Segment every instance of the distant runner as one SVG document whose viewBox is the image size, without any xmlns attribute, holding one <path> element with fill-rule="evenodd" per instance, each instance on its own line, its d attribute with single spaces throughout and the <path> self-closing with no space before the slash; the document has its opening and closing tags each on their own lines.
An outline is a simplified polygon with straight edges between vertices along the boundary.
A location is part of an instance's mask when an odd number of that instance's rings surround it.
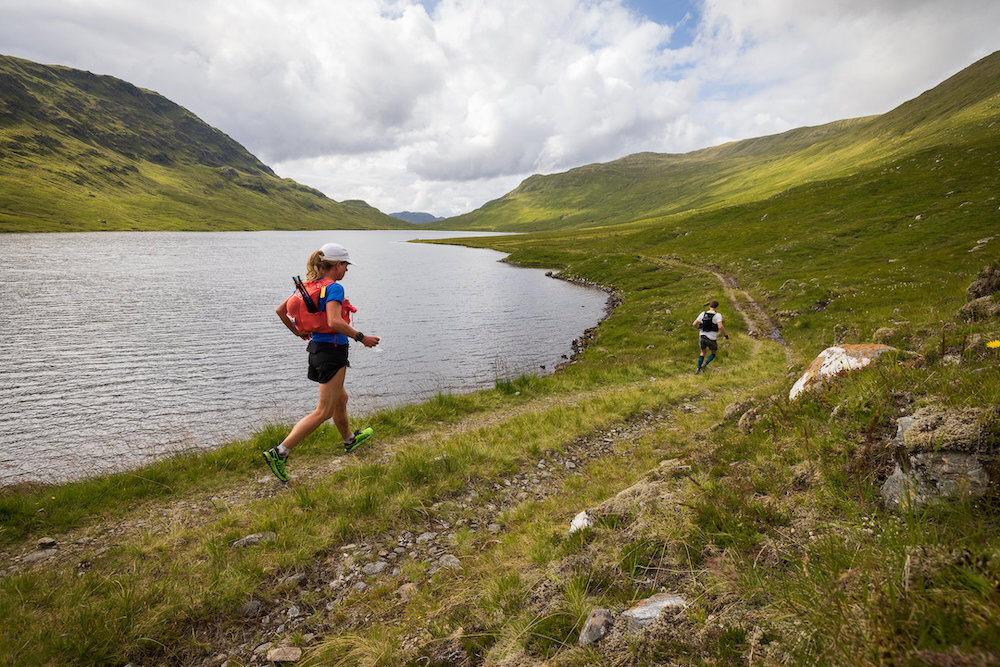
<svg viewBox="0 0 1000 667">
<path fill-rule="evenodd" d="M 306 283 L 296 282 L 296 291 L 277 307 L 276 314 L 293 334 L 309 342 L 307 349 L 309 355 L 308 378 L 319 383 L 319 400 L 315 411 L 300 420 L 280 445 L 261 454 L 276 477 L 283 482 L 287 481 L 286 462 L 289 452 L 330 417 L 344 440 L 345 450 L 350 453 L 374 434 L 372 428 L 350 431 L 347 409 L 348 397 L 344 385 L 348 360 L 348 343 L 351 338 L 369 348 L 378 345 L 380 338 L 361 333 L 350 325 L 350 313 L 355 311 L 344 295 L 344 288 L 337 281 L 343 279 L 351 262 L 347 249 L 337 243 L 328 243 L 308 257 Z"/>
<path fill-rule="evenodd" d="M 722 315 L 716 312 L 719 305 L 719 301 L 713 300 L 708 305 L 709 309 L 699 314 L 692 324 L 699 329 L 699 337 L 700 355 L 698 359 L 696 374 L 700 374 L 716 356 L 718 349 L 717 337 L 721 333 L 727 340 L 729 337 L 722 323 Z M 706 358 L 706 350 L 711 350 L 711 354 Z"/>
</svg>

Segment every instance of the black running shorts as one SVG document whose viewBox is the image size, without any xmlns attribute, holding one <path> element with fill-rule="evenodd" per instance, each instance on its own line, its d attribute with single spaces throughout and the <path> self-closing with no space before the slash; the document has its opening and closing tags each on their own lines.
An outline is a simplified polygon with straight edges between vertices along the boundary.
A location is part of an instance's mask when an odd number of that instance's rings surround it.
<svg viewBox="0 0 1000 667">
<path fill-rule="evenodd" d="M 325 342 L 310 341 L 307 347 L 309 355 L 308 378 L 313 381 L 324 384 L 330 381 L 341 368 L 349 367 L 348 354 L 349 345 L 341 345 Z"/>
<path fill-rule="evenodd" d="M 700 335 L 700 348 L 703 350 L 707 348 L 714 352 L 718 351 L 718 344 L 717 340 L 712 339 L 704 335 Z"/>
</svg>

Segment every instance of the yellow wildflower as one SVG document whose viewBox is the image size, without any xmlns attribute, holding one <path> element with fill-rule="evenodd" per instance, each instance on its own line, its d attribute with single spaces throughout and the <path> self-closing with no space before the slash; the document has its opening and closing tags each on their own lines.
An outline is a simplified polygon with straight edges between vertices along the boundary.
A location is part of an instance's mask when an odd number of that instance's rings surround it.
<svg viewBox="0 0 1000 667">
<path fill-rule="evenodd" d="M 1000 340 L 993 340 L 987 343 L 986 342 L 986 346 L 993 349 L 1000 348 Z"/>
</svg>

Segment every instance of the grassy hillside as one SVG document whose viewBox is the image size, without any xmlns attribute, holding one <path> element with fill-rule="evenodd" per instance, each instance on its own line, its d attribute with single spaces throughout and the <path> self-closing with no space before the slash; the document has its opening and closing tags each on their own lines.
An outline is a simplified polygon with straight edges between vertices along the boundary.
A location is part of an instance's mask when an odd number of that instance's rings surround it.
<svg viewBox="0 0 1000 667">
<path fill-rule="evenodd" d="M 885 164 L 898 164 L 918 153 L 962 143 L 972 147 L 995 136 L 1000 115 L 1000 52 L 988 57 L 912 101 L 884 115 L 837 122 L 818 127 L 797 129 L 778 135 L 745 140 L 682 155 L 636 154 L 609 163 L 588 165 L 560 174 L 530 177 L 515 190 L 473 212 L 433 224 L 440 228 L 515 231 L 588 228 L 707 210 L 765 199 L 801 185 L 844 177 Z"/>
<path fill-rule="evenodd" d="M 0 497 L 0 662 L 7 664 L 260 664 L 280 645 L 309 665 L 980 665 L 1000 662 L 1000 465 L 1000 346 L 1000 291 L 969 309 L 967 288 L 987 265 L 1000 270 L 1000 205 L 994 190 L 1000 159 L 990 69 L 979 63 L 949 97 L 942 88 L 866 125 L 864 137 L 848 124 L 830 132 L 875 159 L 759 197 L 746 193 L 715 205 L 606 227 L 460 240 L 512 252 L 510 260 L 607 285 L 622 299 L 574 362 L 548 377 L 498 377 L 492 390 L 352 417 L 375 427 L 376 439 L 346 457 L 333 428 L 323 428 L 293 452 L 287 486 L 270 478 L 259 456 L 288 430 L 277 424 L 211 453 L 178 456 L 137 471 L 52 487 L 6 490 Z M 879 490 L 901 455 L 890 442 L 900 420 L 926 406 L 973 412 L 984 433 L 979 446 L 989 462 L 990 492 L 899 512 L 886 508 Z M 833 342 L 869 342 L 877 338 L 901 350 L 794 401 L 787 393 L 808 361 Z M 730 335 L 709 372 L 694 376 L 696 341 L 690 322 L 710 297 L 720 299 Z M 686 601 L 637 633 L 630 631 L 621 613 L 637 602 L 662 591 Z M 591 611 L 601 606 L 616 616 L 615 625 L 602 641 L 581 648 L 577 641 Z M 569 522 L 586 508 L 595 524 L 570 535 Z M 259 544 L 240 548 L 241 537 L 265 533 Z M 35 546 L 44 536 L 56 540 L 54 550 Z M 741 147 L 751 153 L 775 139 Z M 594 211 L 615 208 L 581 200 Z M 781 339 L 766 335 L 776 322 Z"/>
<path fill-rule="evenodd" d="M 280 177 L 228 136 L 161 96 L 112 77 L 0 56 L 0 232 L 126 230 L 203 230 L 401 228 L 409 224 L 390 217 L 360 201 L 336 202 L 314 189 Z"/>
</svg>

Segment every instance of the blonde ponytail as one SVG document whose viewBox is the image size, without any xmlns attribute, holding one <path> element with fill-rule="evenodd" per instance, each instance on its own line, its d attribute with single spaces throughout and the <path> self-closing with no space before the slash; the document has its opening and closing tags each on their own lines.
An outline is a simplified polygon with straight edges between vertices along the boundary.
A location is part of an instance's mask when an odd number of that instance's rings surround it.
<svg viewBox="0 0 1000 667">
<path fill-rule="evenodd" d="M 307 282 L 321 279 L 331 267 L 337 263 L 324 259 L 323 251 L 316 251 L 312 253 L 307 261 L 306 278 Z"/>
</svg>

